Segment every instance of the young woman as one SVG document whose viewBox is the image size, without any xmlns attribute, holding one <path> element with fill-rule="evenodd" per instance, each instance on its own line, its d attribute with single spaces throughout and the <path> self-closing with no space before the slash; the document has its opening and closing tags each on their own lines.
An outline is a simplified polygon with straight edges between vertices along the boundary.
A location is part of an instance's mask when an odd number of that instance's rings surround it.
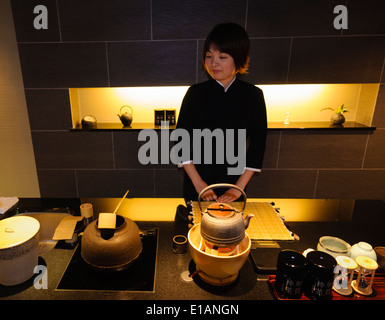
<svg viewBox="0 0 385 320">
<path fill-rule="evenodd" d="M 204 146 L 202 146 L 202 155 L 200 163 L 193 163 L 194 155 L 190 154 L 191 159 L 185 161 L 181 164 L 185 170 L 184 187 L 184 197 L 186 201 L 197 200 L 199 193 L 207 186 L 216 183 L 228 183 L 235 184 L 244 190 L 254 173 L 261 171 L 265 148 L 267 128 L 266 110 L 263 92 L 258 88 L 237 78 L 237 74 L 244 74 L 248 70 L 250 41 L 246 32 L 241 26 L 233 23 L 228 23 L 215 26 L 208 36 L 204 44 L 202 59 L 205 72 L 209 75 L 210 80 L 193 85 L 188 90 L 183 100 L 176 128 L 185 128 L 190 134 L 191 145 L 193 145 L 194 129 L 208 129 L 212 131 L 219 128 L 223 130 L 225 139 L 224 148 L 224 163 L 215 157 L 217 151 L 216 144 L 217 140 L 213 139 L 212 150 L 213 159 L 212 163 L 204 163 Z M 245 161 L 246 165 L 242 173 L 238 175 L 229 174 L 228 170 L 231 165 L 226 157 L 228 144 L 238 142 L 239 129 L 246 129 L 247 139 L 247 153 L 240 156 L 246 157 Z M 239 198 L 241 193 L 235 189 L 229 189 L 221 194 L 215 189 L 207 191 L 202 197 L 203 201 L 216 200 L 220 202 L 232 202 Z M 231 140 L 226 139 L 226 129 L 234 129 L 235 137 Z M 238 147 L 234 145 L 231 150 L 237 151 Z"/>
</svg>

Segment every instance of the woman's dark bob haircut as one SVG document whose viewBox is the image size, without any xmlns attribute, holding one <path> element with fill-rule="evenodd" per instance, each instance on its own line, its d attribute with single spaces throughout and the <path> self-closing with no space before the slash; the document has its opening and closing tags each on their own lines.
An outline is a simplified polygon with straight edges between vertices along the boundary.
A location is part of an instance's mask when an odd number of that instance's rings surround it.
<svg viewBox="0 0 385 320">
<path fill-rule="evenodd" d="M 205 61 L 206 54 L 212 46 L 219 51 L 230 55 L 234 60 L 237 73 L 243 74 L 247 73 L 249 62 L 250 41 L 247 33 L 243 27 L 235 23 L 225 23 L 216 25 L 208 35 L 204 44 L 202 56 L 202 62 L 206 72 Z"/>
</svg>

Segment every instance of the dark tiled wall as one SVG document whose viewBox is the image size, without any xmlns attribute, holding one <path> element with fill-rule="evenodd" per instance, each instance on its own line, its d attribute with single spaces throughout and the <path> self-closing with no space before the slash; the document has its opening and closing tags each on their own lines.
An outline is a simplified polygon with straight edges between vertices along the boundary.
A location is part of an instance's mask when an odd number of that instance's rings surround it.
<svg viewBox="0 0 385 320">
<path fill-rule="evenodd" d="M 217 22 L 232 21 L 245 26 L 251 39 L 251 60 L 248 81 L 259 84 L 314 83 L 381 83 L 379 95 L 373 121 L 378 130 L 333 132 L 273 130 L 269 132 L 263 173 L 251 180 L 247 194 L 252 197 L 325 198 L 385 198 L 385 75 L 384 68 L 385 46 L 385 2 L 381 0 L 315 0 L 311 1 L 301 0 L 210 0 L 129 0 L 11 0 L 12 4 L 41 192 L 42 197 L 119 197 L 129 188 L 131 197 L 181 197 L 182 171 L 171 165 L 159 165 L 143 166 L 138 162 L 137 153 L 141 144 L 137 141 L 137 132 L 70 132 L 71 118 L 69 104 L 68 87 L 81 87 L 189 85 L 206 79 L 199 64 L 204 37 Z M 337 30 L 333 27 L 334 7 L 344 2 L 348 9 L 348 30 Z M 48 30 L 35 30 L 33 8 L 42 4 L 48 8 Z"/>
</svg>

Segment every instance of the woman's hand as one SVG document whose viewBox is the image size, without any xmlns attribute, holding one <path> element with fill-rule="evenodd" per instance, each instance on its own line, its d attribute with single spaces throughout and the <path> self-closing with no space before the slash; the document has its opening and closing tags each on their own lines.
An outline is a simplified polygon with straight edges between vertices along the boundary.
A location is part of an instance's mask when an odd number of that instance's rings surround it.
<svg viewBox="0 0 385 320">
<path fill-rule="evenodd" d="M 211 189 L 207 191 L 202 195 L 201 199 L 205 201 L 213 201 L 217 199 L 215 192 Z M 200 194 L 202 190 L 208 186 L 204 181 L 202 181 L 200 182 L 194 185 L 194 186 L 198 194 Z"/>
<path fill-rule="evenodd" d="M 242 194 L 241 192 L 234 188 L 232 188 L 227 190 L 224 194 L 217 198 L 217 202 L 221 202 L 225 203 L 228 202 L 232 202 L 238 199 Z M 249 170 L 245 170 L 244 172 L 239 178 L 236 183 L 236 184 L 240 189 L 244 190 L 254 173 L 254 171 Z"/>
<path fill-rule="evenodd" d="M 192 163 L 191 163 L 183 165 L 184 169 L 192 182 L 198 195 L 199 195 L 202 190 L 208 186 L 208 184 L 204 181 L 202 179 L 196 169 L 194 164 Z M 202 195 L 201 199 L 205 201 L 213 201 L 217 199 L 217 197 L 215 193 L 212 189 L 210 189 Z"/>
<path fill-rule="evenodd" d="M 242 194 L 241 192 L 233 188 L 232 188 L 228 190 L 225 193 L 216 199 L 217 202 L 227 203 L 232 202 L 238 199 Z"/>
</svg>

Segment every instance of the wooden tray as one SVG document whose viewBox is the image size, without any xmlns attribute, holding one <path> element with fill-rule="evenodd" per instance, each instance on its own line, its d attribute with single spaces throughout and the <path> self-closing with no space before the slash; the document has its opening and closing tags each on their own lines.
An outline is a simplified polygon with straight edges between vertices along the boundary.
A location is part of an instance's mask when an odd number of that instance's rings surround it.
<svg viewBox="0 0 385 320">
<path fill-rule="evenodd" d="M 385 300 L 385 273 L 379 272 L 375 274 L 373 285 L 372 284 L 373 293 L 369 296 L 360 295 L 353 290 L 352 294 L 348 296 L 344 296 L 339 294 L 332 289 L 332 300 L 352 300 L 350 301 L 359 300 Z M 279 300 L 312 300 L 303 293 L 301 299 L 289 299 L 281 297 L 278 293 L 275 288 L 275 275 L 268 275 L 268 281 L 272 289 L 274 296 Z"/>
</svg>

